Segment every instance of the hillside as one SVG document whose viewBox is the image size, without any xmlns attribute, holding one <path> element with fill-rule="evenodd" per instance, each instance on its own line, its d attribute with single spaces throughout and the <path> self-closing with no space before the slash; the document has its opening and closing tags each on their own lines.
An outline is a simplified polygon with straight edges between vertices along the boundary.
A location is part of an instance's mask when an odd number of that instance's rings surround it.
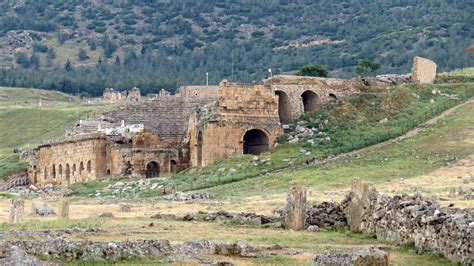
<svg viewBox="0 0 474 266">
<path fill-rule="evenodd" d="M 330 67 L 332 76 L 354 76 L 353 68 L 361 59 L 369 58 L 383 63 L 379 73 L 409 73 L 412 57 L 418 55 L 430 58 L 440 63 L 440 71 L 474 65 L 474 57 L 466 54 L 465 50 L 473 41 L 474 7 L 467 2 L 442 0 L 427 1 L 346 1 L 342 2 L 320 1 L 145 1 L 42 1 L 24 0 L 20 1 L 3 1 L 0 5 L 0 65 L 5 69 L 0 72 L 0 85 L 34 87 L 99 95 L 104 87 L 127 88 L 138 86 L 146 93 L 159 91 L 162 87 L 173 91 L 180 84 L 205 84 L 205 72 L 209 72 L 210 82 L 215 84 L 224 79 L 247 82 L 264 78 L 270 67 L 274 74 L 291 72 L 307 64 L 321 64 Z"/>
<path fill-rule="evenodd" d="M 100 114 L 104 110 L 112 106 L 94 105 L 80 102 L 78 98 L 70 95 L 58 92 L 33 89 L 15 88 L 8 88 L 0 87 L 0 179 L 1 179 L 11 174 L 25 169 L 25 163 L 19 161 L 19 153 L 14 153 L 14 148 L 21 147 L 24 149 L 31 149 L 42 141 L 48 140 L 63 136 L 66 130 L 75 122 L 82 117 Z"/>
</svg>

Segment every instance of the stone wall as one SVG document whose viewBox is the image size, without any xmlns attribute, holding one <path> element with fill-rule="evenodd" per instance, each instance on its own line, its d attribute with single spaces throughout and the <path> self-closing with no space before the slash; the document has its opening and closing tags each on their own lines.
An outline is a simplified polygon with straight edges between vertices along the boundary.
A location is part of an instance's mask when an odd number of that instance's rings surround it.
<svg viewBox="0 0 474 266">
<path fill-rule="evenodd" d="M 98 136 L 89 136 L 91 137 L 69 139 L 39 146 L 35 156 L 29 164 L 28 175 L 32 184 L 42 184 L 51 183 L 65 185 L 80 181 L 95 179 L 96 176 L 104 174 L 104 158 L 106 142 L 105 138 Z"/>
<path fill-rule="evenodd" d="M 418 82 L 424 84 L 428 84 L 433 83 L 436 77 L 437 71 L 437 65 L 435 62 L 425 58 L 419 57 L 414 57 L 413 61 L 412 74 L 412 79 L 414 82 Z"/>
<path fill-rule="evenodd" d="M 296 119 L 304 113 L 316 110 L 330 101 L 335 100 L 339 97 L 343 97 L 351 94 L 358 93 L 363 86 L 362 83 L 356 80 L 347 80 L 328 78 L 300 77 L 299 76 L 275 76 L 264 81 L 265 84 L 270 85 L 273 92 L 278 96 L 279 114 L 281 123 L 286 124 Z"/>
<path fill-rule="evenodd" d="M 219 95 L 219 86 L 181 86 L 178 90 L 176 94 L 180 96 L 187 97 L 197 96 L 198 97 L 215 97 Z"/>
<path fill-rule="evenodd" d="M 108 101 L 116 102 L 117 101 L 123 101 L 125 100 L 127 96 L 127 92 L 125 91 L 122 92 L 114 90 L 113 88 L 106 88 L 103 92 L 103 100 Z"/>
<path fill-rule="evenodd" d="M 225 79 L 221 84 L 219 91 L 219 102 L 206 114 L 202 113 L 196 116 L 190 125 L 188 133 L 189 137 L 190 160 L 192 166 L 203 166 L 208 165 L 217 160 L 231 155 L 249 153 L 269 150 L 274 147 L 277 137 L 284 133 L 279 122 L 278 111 L 277 98 L 268 86 L 255 84 L 249 85 L 228 83 Z"/>
<path fill-rule="evenodd" d="M 133 102 L 137 102 L 141 100 L 141 93 L 139 88 L 135 87 L 128 92 L 127 99 L 127 101 Z"/>
<path fill-rule="evenodd" d="M 469 264 L 474 263 L 474 248 L 473 244 L 474 220 L 471 210 L 463 210 L 451 208 L 443 208 L 437 203 L 425 198 L 418 194 L 412 196 L 404 195 L 399 195 L 391 197 L 377 192 L 369 183 L 359 181 L 353 184 L 350 196 L 350 202 L 344 211 L 349 224 L 352 230 L 361 231 L 375 236 L 379 239 L 393 241 L 402 244 L 414 244 L 419 251 L 430 251 L 442 255 L 451 260 Z"/>
</svg>

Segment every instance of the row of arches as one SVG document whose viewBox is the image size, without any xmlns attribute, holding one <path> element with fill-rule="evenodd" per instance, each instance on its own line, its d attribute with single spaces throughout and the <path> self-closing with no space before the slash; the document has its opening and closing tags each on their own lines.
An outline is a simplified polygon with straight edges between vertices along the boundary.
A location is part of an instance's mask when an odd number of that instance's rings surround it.
<svg viewBox="0 0 474 266">
<path fill-rule="evenodd" d="M 82 160 L 77 167 L 76 163 L 71 165 L 67 162 L 63 168 L 63 164 L 55 165 L 57 164 L 52 164 L 50 173 L 46 167 L 44 167 L 43 171 L 43 179 L 48 181 L 50 174 L 52 179 L 60 178 L 64 178 L 69 183 L 71 176 L 75 176 L 77 171 L 79 172 L 79 175 L 81 175 L 85 172 L 90 174 L 92 171 L 92 164 L 91 160 L 88 160 L 85 165 Z M 33 183 L 38 183 L 38 174 L 42 171 L 40 171 L 35 164 L 33 167 Z"/>
<path fill-rule="evenodd" d="M 159 177 L 160 175 L 161 168 L 159 163 L 155 161 L 151 161 L 147 163 L 146 167 L 145 176 L 146 178 L 150 178 Z M 170 173 L 176 173 L 178 169 L 178 166 L 176 160 L 170 160 L 169 163 L 169 167 Z"/>
<path fill-rule="evenodd" d="M 292 120 L 292 111 L 290 98 L 286 92 L 280 90 L 276 90 L 274 94 L 278 96 L 279 105 L 278 112 L 279 112 L 280 122 L 283 124 L 289 124 Z M 310 112 L 315 110 L 319 107 L 320 103 L 320 99 L 318 95 L 314 92 L 310 90 L 305 90 L 301 95 L 301 99 L 303 106 L 303 110 L 305 113 Z"/>
</svg>

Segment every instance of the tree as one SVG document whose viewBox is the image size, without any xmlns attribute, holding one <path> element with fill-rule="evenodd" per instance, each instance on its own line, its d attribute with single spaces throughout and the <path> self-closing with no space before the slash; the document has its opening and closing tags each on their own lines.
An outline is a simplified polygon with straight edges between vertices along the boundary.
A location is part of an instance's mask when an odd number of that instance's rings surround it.
<svg viewBox="0 0 474 266">
<path fill-rule="evenodd" d="M 68 59 L 66 63 L 65 64 L 64 68 L 66 71 L 67 72 L 71 71 L 72 69 L 72 65 L 69 59 Z"/>
<path fill-rule="evenodd" d="M 358 75 L 362 77 L 366 77 L 374 75 L 375 71 L 377 71 L 381 66 L 381 64 L 377 62 L 369 60 L 370 59 L 363 59 L 356 68 L 356 70 L 355 70 Z"/>
<path fill-rule="evenodd" d="M 303 66 L 297 73 L 297 75 L 302 76 L 322 77 L 327 77 L 328 75 L 328 70 L 326 67 L 319 65 L 305 65 L 307 66 Z"/>
<path fill-rule="evenodd" d="M 89 56 L 88 56 L 86 51 L 82 48 L 81 47 L 78 53 L 78 56 L 80 61 L 84 61 L 89 59 Z"/>
<path fill-rule="evenodd" d="M 38 56 L 37 56 L 33 53 L 31 57 L 30 58 L 30 63 L 29 61 L 30 66 L 31 66 L 37 69 L 38 67 L 39 69 L 40 63 Z"/>
<path fill-rule="evenodd" d="M 117 55 L 115 59 L 115 60 L 114 64 L 117 65 L 121 65 L 121 61 L 119 56 Z"/>
<path fill-rule="evenodd" d="M 16 63 L 20 65 L 24 68 L 29 68 L 30 66 L 30 61 L 26 54 L 24 53 L 20 53 L 16 54 Z"/>
</svg>

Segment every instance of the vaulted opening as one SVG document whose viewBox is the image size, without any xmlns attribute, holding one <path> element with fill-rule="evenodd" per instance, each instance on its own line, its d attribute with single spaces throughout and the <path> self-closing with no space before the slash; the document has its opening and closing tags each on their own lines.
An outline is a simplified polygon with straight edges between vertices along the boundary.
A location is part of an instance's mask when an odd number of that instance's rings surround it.
<svg viewBox="0 0 474 266">
<path fill-rule="evenodd" d="M 170 163 L 170 172 L 172 173 L 176 173 L 177 171 L 177 162 L 175 160 L 171 160 Z"/>
<path fill-rule="evenodd" d="M 65 173 L 65 177 L 67 182 L 69 183 L 70 179 L 70 168 L 69 164 L 66 164 Z"/>
<path fill-rule="evenodd" d="M 34 165 L 33 170 L 33 183 L 36 184 L 37 182 L 37 167 L 38 166 Z"/>
<path fill-rule="evenodd" d="M 146 167 L 146 178 L 148 178 L 159 177 L 160 171 L 160 167 L 158 163 L 154 161 L 150 162 L 149 162 Z"/>
<path fill-rule="evenodd" d="M 316 110 L 319 106 L 319 98 L 317 94 L 312 91 L 308 91 L 310 90 L 306 91 L 301 95 L 303 103 L 305 113 L 310 112 Z"/>
<path fill-rule="evenodd" d="M 202 131 L 199 131 L 197 140 L 196 149 L 197 162 L 197 166 L 200 167 L 202 166 L 202 154 L 203 138 Z"/>
<path fill-rule="evenodd" d="M 92 167 L 90 159 L 87 163 L 87 172 L 90 173 L 92 172 Z"/>
<path fill-rule="evenodd" d="M 258 155 L 269 151 L 269 139 L 266 133 L 261 130 L 257 129 L 253 129 L 248 131 L 247 131 L 244 136 L 243 143 L 244 141 L 243 148 L 243 153 L 245 154 L 249 154 Z"/>
<path fill-rule="evenodd" d="M 275 93 L 278 97 L 278 109 L 280 121 L 283 124 L 287 124 L 291 122 L 291 108 L 289 96 L 284 92 L 282 91 L 275 91 Z"/>
</svg>

